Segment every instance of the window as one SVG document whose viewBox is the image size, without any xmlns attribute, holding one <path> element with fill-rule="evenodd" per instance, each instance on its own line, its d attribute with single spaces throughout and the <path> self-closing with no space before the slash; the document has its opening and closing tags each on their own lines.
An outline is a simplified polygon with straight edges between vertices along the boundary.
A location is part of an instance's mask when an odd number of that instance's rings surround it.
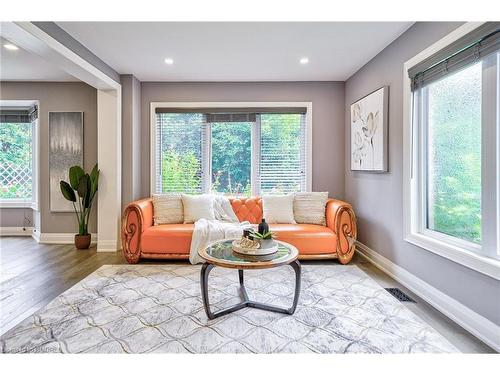
<svg viewBox="0 0 500 375">
<path fill-rule="evenodd" d="M 203 190 L 203 179 L 202 166 L 203 144 L 205 130 L 203 116 L 202 114 L 190 113 L 184 114 L 174 113 L 160 114 L 157 119 L 158 124 L 157 129 L 157 162 L 158 168 L 157 173 L 160 178 L 157 179 L 156 191 L 161 192 L 176 192 L 180 191 L 188 193 L 201 193 Z"/>
<path fill-rule="evenodd" d="M 151 142 L 154 146 L 152 172 L 152 192 L 218 193 L 233 196 L 244 196 L 302 191 L 310 190 L 308 143 L 310 139 L 306 125 L 306 107 L 276 108 L 201 108 L 197 109 L 185 108 L 161 108 L 166 103 L 157 103 L 154 112 L 154 125 Z"/>
<path fill-rule="evenodd" d="M 499 47 L 500 31 L 497 23 L 487 23 L 472 29 L 470 24 L 456 31 L 457 39 L 449 45 L 438 44 L 442 48 L 432 47 L 433 53 L 424 52 L 405 64 L 408 76 L 407 99 L 405 109 L 410 123 L 405 129 L 405 157 L 405 181 L 407 185 L 405 199 L 405 236 L 408 241 L 480 271 L 499 277 L 500 217 L 499 201 L 500 177 L 499 75 L 500 61 Z"/>
<path fill-rule="evenodd" d="M 0 117 L 0 202 L 4 207 L 31 206 L 35 199 L 34 178 L 34 138 L 36 114 L 36 108 L 27 109 L 21 108 L 11 108 L 1 107 Z"/>
<path fill-rule="evenodd" d="M 481 87 L 482 63 L 480 62 L 423 88 L 424 114 L 425 131 L 427 136 L 425 147 L 426 151 L 426 210 L 427 217 L 426 228 L 477 244 L 481 244 Z"/>
</svg>

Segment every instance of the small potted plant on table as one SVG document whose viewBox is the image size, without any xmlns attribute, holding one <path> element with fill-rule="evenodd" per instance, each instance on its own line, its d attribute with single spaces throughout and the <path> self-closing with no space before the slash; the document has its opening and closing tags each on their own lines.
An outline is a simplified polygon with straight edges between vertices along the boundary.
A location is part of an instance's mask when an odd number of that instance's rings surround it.
<svg viewBox="0 0 500 375">
<path fill-rule="evenodd" d="M 74 236 L 75 247 L 79 249 L 85 249 L 89 248 L 91 241 L 91 236 L 88 232 L 88 223 L 93 202 L 98 189 L 99 170 L 96 163 L 89 176 L 80 166 L 74 166 L 69 169 L 69 183 L 65 181 L 60 181 L 60 185 L 61 191 L 65 199 L 72 202 L 79 226 L 78 233 Z"/>
<path fill-rule="evenodd" d="M 274 237 L 275 239 L 275 233 L 271 231 L 265 231 L 262 233 L 254 231 L 250 231 L 250 237 L 251 237 L 256 241 L 260 242 L 262 250 L 263 249 L 273 247 L 275 244 Z"/>
</svg>

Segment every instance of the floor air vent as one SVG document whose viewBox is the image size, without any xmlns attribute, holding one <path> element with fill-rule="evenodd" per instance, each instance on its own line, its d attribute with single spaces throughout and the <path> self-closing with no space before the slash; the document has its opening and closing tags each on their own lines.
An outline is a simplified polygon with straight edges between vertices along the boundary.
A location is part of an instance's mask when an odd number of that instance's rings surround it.
<svg viewBox="0 0 500 375">
<path fill-rule="evenodd" d="M 385 290 L 386 290 L 397 299 L 402 302 L 408 302 L 417 303 L 413 299 L 403 292 L 398 288 L 385 288 Z"/>
</svg>

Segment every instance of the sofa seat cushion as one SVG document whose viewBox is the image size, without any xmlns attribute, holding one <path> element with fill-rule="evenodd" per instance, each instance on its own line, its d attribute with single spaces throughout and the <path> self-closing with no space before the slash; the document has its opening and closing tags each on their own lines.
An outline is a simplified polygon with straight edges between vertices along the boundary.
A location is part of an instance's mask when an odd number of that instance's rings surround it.
<svg viewBox="0 0 500 375">
<path fill-rule="evenodd" d="M 194 224 L 165 224 L 163 225 L 151 226 L 144 231 L 142 235 L 141 241 L 142 253 L 163 254 L 189 254 L 192 235 L 194 228 Z"/>
<path fill-rule="evenodd" d="M 336 234 L 329 228 L 321 225 L 307 224 L 270 224 L 270 230 L 276 233 L 276 239 L 279 240 L 290 243 L 299 249 L 300 254 L 320 254 L 335 253 L 337 240 Z"/>
<path fill-rule="evenodd" d="M 307 224 L 270 224 L 271 231 L 275 232 L 278 240 L 290 243 L 299 249 L 300 254 L 321 254 L 334 253 L 337 239 L 335 233 L 327 227 L 319 225 Z M 141 242 L 142 252 L 145 254 L 189 254 L 194 224 L 166 224 L 148 227 L 142 234 Z"/>
</svg>

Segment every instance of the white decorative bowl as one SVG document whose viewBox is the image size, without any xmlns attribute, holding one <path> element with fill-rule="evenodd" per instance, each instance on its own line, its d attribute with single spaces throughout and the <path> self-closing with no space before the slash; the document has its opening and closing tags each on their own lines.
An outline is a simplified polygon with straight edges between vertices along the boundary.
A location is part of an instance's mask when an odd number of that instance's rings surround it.
<svg viewBox="0 0 500 375">
<path fill-rule="evenodd" d="M 233 251 L 240 254 L 249 255 L 253 255 L 257 256 L 262 255 L 268 255 L 276 253 L 278 250 L 278 245 L 275 241 L 271 241 L 262 243 L 260 248 L 245 248 L 240 246 L 240 240 L 234 240 L 232 243 L 232 247 Z"/>
</svg>

